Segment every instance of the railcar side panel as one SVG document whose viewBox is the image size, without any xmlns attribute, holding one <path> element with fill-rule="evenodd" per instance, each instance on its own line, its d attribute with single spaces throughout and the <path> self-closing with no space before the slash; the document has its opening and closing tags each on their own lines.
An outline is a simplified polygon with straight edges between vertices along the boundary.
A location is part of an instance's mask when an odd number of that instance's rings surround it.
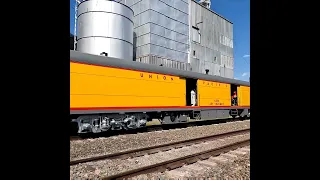
<svg viewBox="0 0 320 180">
<path fill-rule="evenodd" d="M 231 93 L 230 84 L 217 82 L 201 80 L 198 80 L 197 86 L 198 88 L 198 102 L 199 106 L 231 106 Z"/>
<path fill-rule="evenodd" d="M 149 107 L 158 106 L 156 107 L 165 106 L 185 106 L 186 104 L 185 94 L 186 90 L 185 84 L 186 84 L 185 80 L 176 76 L 164 75 L 153 73 L 149 73 L 131 70 L 85 64 L 70 62 L 70 108 L 92 108 L 111 107 Z"/>
<path fill-rule="evenodd" d="M 244 86 L 239 86 L 237 90 L 238 92 L 238 102 L 239 106 L 250 106 L 250 87 Z"/>
</svg>

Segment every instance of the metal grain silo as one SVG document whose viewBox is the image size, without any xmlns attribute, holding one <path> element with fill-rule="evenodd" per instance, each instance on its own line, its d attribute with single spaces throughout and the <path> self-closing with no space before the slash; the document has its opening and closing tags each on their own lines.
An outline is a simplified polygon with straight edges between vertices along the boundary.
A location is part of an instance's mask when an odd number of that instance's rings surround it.
<svg viewBox="0 0 320 180">
<path fill-rule="evenodd" d="M 77 20 L 77 50 L 81 52 L 98 55 L 100 55 L 103 53 L 107 53 L 107 56 L 132 61 L 133 59 L 133 10 L 127 6 L 120 3 L 114 1 L 102 0 L 88 0 L 80 3 L 78 7 Z"/>
</svg>

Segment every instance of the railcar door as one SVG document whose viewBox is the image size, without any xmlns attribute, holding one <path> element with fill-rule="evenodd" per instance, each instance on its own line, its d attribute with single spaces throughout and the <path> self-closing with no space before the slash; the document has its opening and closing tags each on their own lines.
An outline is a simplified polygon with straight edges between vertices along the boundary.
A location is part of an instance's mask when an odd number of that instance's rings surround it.
<svg viewBox="0 0 320 180">
<path fill-rule="evenodd" d="M 197 79 L 186 78 L 186 105 L 189 106 L 196 106 L 198 105 L 197 100 L 198 99 L 197 96 L 198 91 L 197 90 Z"/>
<path fill-rule="evenodd" d="M 230 90 L 231 94 L 231 106 L 238 106 L 239 102 L 238 103 L 239 97 L 238 91 L 239 92 L 240 92 L 239 90 L 240 86 L 239 86 L 232 84 L 230 85 L 231 89 L 231 92 Z"/>
</svg>

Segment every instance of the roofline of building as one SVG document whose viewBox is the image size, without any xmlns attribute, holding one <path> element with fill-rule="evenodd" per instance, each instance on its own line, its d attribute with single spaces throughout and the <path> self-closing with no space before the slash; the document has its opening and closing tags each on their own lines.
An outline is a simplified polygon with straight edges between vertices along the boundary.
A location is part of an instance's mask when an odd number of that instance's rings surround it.
<svg viewBox="0 0 320 180">
<path fill-rule="evenodd" d="M 212 10 L 207 8 L 204 6 L 200 4 L 195 0 L 190 0 L 193 1 L 196 3 L 209 11 L 210 11 L 220 17 L 232 24 L 234 24 L 232 22 L 221 15 Z"/>
</svg>

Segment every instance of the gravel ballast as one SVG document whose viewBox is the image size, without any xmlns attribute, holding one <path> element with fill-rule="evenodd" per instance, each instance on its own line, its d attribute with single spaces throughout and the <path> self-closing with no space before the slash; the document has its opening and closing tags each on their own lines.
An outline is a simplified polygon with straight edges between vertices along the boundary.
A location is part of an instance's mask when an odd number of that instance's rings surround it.
<svg viewBox="0 0 320 180">
<path fill-rule="evenodd" d="M 213 159 L 215 158 L 210 158 L 207 160 L 202 161 L 203 162 L 205 161 L 210 163 L 202 163 L 199 161 L 196 163 L 190 165 L 186 165 L 180 168 L 175 169 L 170 171 L 166 171 L 162 173 L 152 173 L 140 175 L 132 178 L 132 180 L 141 180 L 152 179 L 157 180 L 162 179 L 160 180 L 171 179 L 194 179 L 217 180 L 233 179 L 250 180 L 250 151 L 241 151 L 242 148 L 237 149 L 238 153 L 234 153 L 235 151 L 228 152 L 227 154 L 231 154 L 235 155 L 235 158 L 228 159 L 229 161 L 222 163 Z M 225 158 L 227 156 L 220 155 L 219 157 Z M 250 149 L 250 145 L 244 148 L 246 149 Z M 188 166 L 194 166 L 192 168 L 188 168 Z M 239 151 L 242 152 L 240 155 Z M 199 167 L 195 169 L 194 167 Z"/>
<path fill-rule="evenodd" d="M 250 155 L 248 154 L 238 159 L 231 163 L 229 163 L 225 165 L 223 164 L 217 168 L 212 170 L 213 171 L 209 171 L 207 176 L 211 177 L 215 177 L 213 179 L 217 180 L 222 179 L 234 179 L 249 180 L 250 178 Z"/>
<path fill-rule="evenodd" d="M 187 156 L 192 154 L 220 147 L 226 145 L 241 141 L 250 139 L 250 135 L 248 132 L 247 134 L 228 137 L 222 138 L 218 140 L 210 141 L 202 143 L 171 150 L 143 156 L 129 159 L 124 159 L 104 160 L 92 162 L 89 162 L 72 166 L 70 166 L 70 179 L 80 179 L 84 178 L 95 179 L 99 179 L 108 175 L 116 174 L 125 171 L 147 166 L 153 164 L 162 162 L 176 158 Z"/>
<path fill-rule="evenodd" d="M 101 155 L 115 153 L 113 152 L 127 151 L 127 150 L 153 146 L 167 143 L 174 142 L 201 137 L 233 131 L 238 130 L 247 129 L 250 125 L 250 120 L 245 120 L 247 121 L 242 121 L 202 126 L 191 127 L 179 129 L 174 129 L 168 130 L 134 134 L 123 135 L 93 139 L 80 140 L 70 141 L 70 160 L 74 160 L 83 158 L 96 156 Z"/>
</svg>

